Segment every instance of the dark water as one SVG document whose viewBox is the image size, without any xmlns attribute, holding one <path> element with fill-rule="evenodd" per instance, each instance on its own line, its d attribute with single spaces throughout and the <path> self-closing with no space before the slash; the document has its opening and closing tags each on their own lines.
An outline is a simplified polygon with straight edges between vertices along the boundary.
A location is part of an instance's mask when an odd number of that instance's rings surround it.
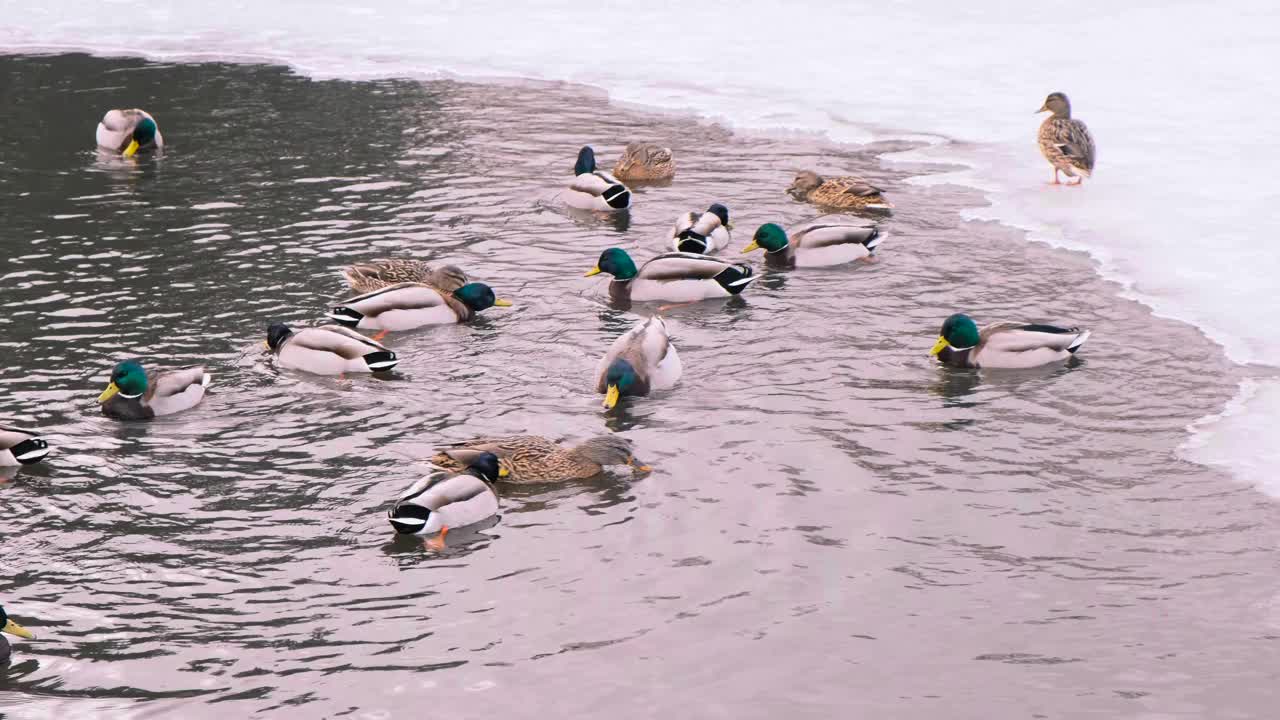
<svg viewBox="0 0 1280 720">
<path fill-rule="evenodd" d="M 0 717 L 685 717 L 1102 718 L 1269 717 L 1276 701 L 1280 635 L 1276 506 L 1251 489 L 1177 456 L 1188 423 L 1219 408 L 1236 387 L 1229 364 L 1198 332 L 1121 299 L 1084 259 L 957 215 L 978 200 L 960 187 L 920 187 L 879 168 L 874 155 L 797 138 L 739 137 L 709 123 L 624 111 L 577 87 L 307 81 L 277 68 L 163 65 L 72 56 L 0 59 L 0 206 L 2 377 L 0 420 L 44 428 L 56 453 L 0 485 L 0 603 L 41 638 L 17 644 L 14 662 L 0 677 Z M 647 257 L 677 212 L 727 201 L 738 225 L 734 250 L 761 221 L 800 222 L 815 214 L 782 193 L 796 167 L 858 170 L 887 186 L 898 208 L 875 267 L 767 274 L 742 299 L 667 312 L 686 370 L 678 388 L 606 417 L 589 385 L 597 357 L 638 315 L 607 307 L 600 283 L 580 277 L 603 248 L 619 244 Z M 338 267 L 391 253 L 455 261 L 518 303 L 471 324 L 392 336 L 403 361 L 392 379 L 355 378 L 348 384 L 275 370 L 259 350 L 268 321 L 311 322 L 341 290 Z M 633 439 L 653 474 L 507 492 L 495 526 L 454 535 L 442 554 L 390 537 L 386 504 L 423 471 L 411 461 L 445 439 L 523 431 L 577 438 L 611 430 Z M 925 357 L 943 317 L 960 308 L 980 318 L 1074 321 L 1095 331 L 1075 367 L 983 375 L 937 369 Z M 550 202 L 584 142 L 609 159 L 631 138 L 663 138 L 677 151 L 682 173 L 670 187 L 640 189 L 628 223 L 565 215 Z M 206 362 L 215 376 L 211 394 L 197 410 L 141 426 L 104 420 L 94 402 L 114 361 L 128 355 L 158 366 Z M 169 146 L 165 157 L 131 164 L 99 161 L 92 149 L 93 126 L 107 107 L 138 105 L 157 115 Z"/>
</svg>

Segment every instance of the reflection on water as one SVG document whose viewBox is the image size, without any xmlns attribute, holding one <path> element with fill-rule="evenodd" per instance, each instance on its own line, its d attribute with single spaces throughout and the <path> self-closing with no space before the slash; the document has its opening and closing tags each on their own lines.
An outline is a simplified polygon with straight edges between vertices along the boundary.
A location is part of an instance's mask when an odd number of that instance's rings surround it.
<svg viewBox="0 0 1280 720">
<path fill-rule="evenodd" d="M 1234 384 L 1215 346 L 1122 300 L 1082 261 L 956 214 L 976 199 L 953 187 L 918 188 L 879 168 L 873 155 L 789 138 L 739 138 L 695 120 L 624 113 L 595 95 L 560 86 L 313 82 L 272 67 L 166 66 L 67 56 L 0 59 L 4 123 L 32 134 L 0 138 L 0 200 L 5 221 L 0 328 L 5 355 L 0 420 L 41 428 L 55 448 L 48 460 L 4 481 L 0 602 L 42 638 L 17 644 L 15 662 L 0 677 L 0 708 L 49 716 L 401 716 L 407 707 L 446 707 L 461 717 L 542 713 L 644 717 L 715 706 L 736 717 L 832 716 L 855 705 L 883 717 L 948 717 L 959 702 L 985 718 L 1070 706 L 1080 714 L 1253 715 L 1269 690 L 1266 598 L 1276 597 L 1274 510 L 1249 490 L 1173 456 L 1186 424 L 1231 396 Z M 611 309 L 604 283 L 580 276 L 607 246 L 625 246 L 638 260 L 658 253 L 677 213 L 726 200 L 739 227 L 730 256 L 763 221 L 795 226 L 816 214 L 783 193 L 796 166 L 856 170 L 890 191 L 896 205 L 880 263 L 846 270 L 768 272 L 740 298 L 663 309 L 686 369 L 678 386 L 606 414 L 591 383 L 608 343 L 658 306 Z M 347 262 L 399 254 L 458 264 L 517 303 L 466 326 L 429 328 L 387 338 L 403 361 L 389 377 L 319 378 L 276 369 L 260 345 L 268 323 L 311 324 L 344 290 L 337 272 Z M 495 525 L 453 532 L 440 552 L 392 535 L 384 513 L 438 443 L 485 434 L 527 433 L 578 439 L 608 431 L 627 435 L 654 472 L 611 474 L 568 486 L 505 489 Z M 982 319 L 1069 321 L 1095 330 L 1078 365 L 1012 375 L 939 369 L 924 356 L 942 319 L 960 308 Z M 606 163 L 632 138 L 665 139 L 680 157 L 674 183 L 639 186 L 630 213 L 580 216 L 554 206 L 578 146 L 593 143 Z M 106 420 L 94 401 L 115 361 L 128 355 L 158 367 L 204 362 L 215 380 L 197 409 L 141 426 Z M 105 109 L 124 102 L 149 109 L 166 132 L 166 155 L 123 162 L 92 151 L 92 128 Z"/>
</svg>

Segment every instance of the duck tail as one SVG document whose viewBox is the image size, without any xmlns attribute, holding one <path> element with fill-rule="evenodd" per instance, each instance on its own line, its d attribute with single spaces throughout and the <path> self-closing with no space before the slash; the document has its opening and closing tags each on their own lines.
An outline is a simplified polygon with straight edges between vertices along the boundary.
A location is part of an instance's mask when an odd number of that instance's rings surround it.
<svg viewBox="0 0 1280 720">
<path fill-rule="evenodd" d="M 356 328 L 365 315 L 347 306 L 335 306 L 325 315 L 329 318 L 346 327 Z"/>
<path fill-rule="evenodd" d="M 864 241 L 864 245 L 869 252 L 873 253 L 879 245 L 887 236 L 881 233 L 878 228 L 872 228 L 870 236 Z"/>
<path fill-rule="evenodd" d="M 18 462 L 23 465 L 32 464 L 38 462 L 46 456 L 49 452 L 49 445 L 44 439 L 36 437 L 25 440 L 11 447 L 10 452 Z"/>
<path fill-rule="evenodd" d="M 1089 338 L 1091 334 L 1091 331 L 1086 330 L 1076 337 L 1066 349 L 1070 353 L 1074 354 Z"/>
<path fill-rule="evenodd" d="M 372 372 L 388 371 L 395 367 L 398 363 L 398 359 L 395 353 L 389 350 L 371 352 L 364 355 L 363 360 Z"/>
</svg>

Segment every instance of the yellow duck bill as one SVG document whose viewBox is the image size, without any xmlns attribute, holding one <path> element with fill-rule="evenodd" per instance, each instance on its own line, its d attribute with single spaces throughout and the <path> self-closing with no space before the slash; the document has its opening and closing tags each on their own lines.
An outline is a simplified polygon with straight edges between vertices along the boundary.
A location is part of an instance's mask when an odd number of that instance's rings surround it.
<svg viewBox="0 0 1280 720">
<path fill-rule="evenodd" d="M 135 155 L 140 148 L 140 144 L 135 140 L 131 140 L 129 144 L 123 152 L 123 157 L 131 157 Z"/>
<path fill-rule="evenodd" d="M 930 351 L 929 356 L 935 356 L 945 348 L 949 346 L 949 343 L 945 337 L 940 336 Z"/>
<path fill-rule="evenodd" d="M 588 277 L 596 275 L 602 272 L 600 268 L 597 266 L 584 273 L 584 277 Z"/>
<path fill-rule="evenodd" d="M 757 242 L 753 241 L 750 244 L 743 248 L 741 252 L 743 254 L 749 253 L 760 248 Z"/>
<path fill-rule="evenodd" d="M 494 301 L 494 306 L 499 307 L 509 307 L 514 306 L 512 302 L 508 300 L 499 298 Z"/>
<path fill-rule="evenodd" d="M 119 387 L 112 381 L 103 392 L 99 396 L 97 401 L 100 404 L 104 403 L 119 392 Z"/>
<path fill-rule="evenodd" d="M 603 406 L 610 409 L 614 408 L 618 402 L 620 397 L 620 392 L 617 385 L 610 385 L 607 390 L 606 396 L 603 402 Z"/>
<path fill-rule="evenodd" d="M 1 632 L 27 639 L 35 639 L 35 635 L 10 619 L 0 630 Z"/>
</svg>

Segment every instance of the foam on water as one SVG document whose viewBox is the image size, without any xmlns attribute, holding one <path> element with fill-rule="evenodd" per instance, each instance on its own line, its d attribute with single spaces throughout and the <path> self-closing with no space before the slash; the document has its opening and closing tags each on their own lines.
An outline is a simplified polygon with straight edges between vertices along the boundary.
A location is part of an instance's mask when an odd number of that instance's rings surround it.
<svg viewBox="0 0 1280 720">
<path fill-rule="evenodd" d="M 195 0 L 156 4 L 69 0 L 54 7 L 4 2 L 0 51 L 81 50 L 165 59 L 281 62 L 315 78 L 512 77 L 573 81 L 604 87 L 618 100 L 703 114 L 741 128 L 799 130 L 854 143 L 911 132 L 936 134 L 932 146 L 911 156 L 960 163 L 970 168 L 952 177 L 985 190 L 993 204 L 972 214 L 1024 228 L 1036 239 L 1092 253 L 1106 275 L 1161 314 L 1195 323 L 1236 361 L 1262 366 L 1224 415 L 1198 424 L 1188 448 L 1193 458 L 1226 464 L 1242 477 L 1265 487 L 1264 469 L 1280 458 L 1250 438 L 1280 419 L 1280 381 L 1271 359 L 1280 354 L 1280 335 L 1270 332 L 1280 304 L 1272 288 L 1280 269 L 1272 169 L 1280 162 L 1280 140 L 1271 125 L 1280 105 L 1280 86 L 1260 80 L 1259 69 L 1280 64 L 1280 9 L 1267 2 L 1240 2 L 1228 12 L 1208 12 L 1197 2 L 1133 8 L 1094 0 L 1029 4 L 936 2 L 841 8 L 828 3 L 700 2 L 698 7 L 584 5 L 561 0 L 516 9 L 492 0 L 433 3 L 430 7 L 382 0 L 361 5 L 287 0 L 271 3 L 225 2 L 214 12 Z M 1049 90 L 1066 91 L 1099 142 L 1098 174 L 1082 188 L 1046 187 L 1050 172 L 1035 148 L 1036 109 Z"/>
</svg>

